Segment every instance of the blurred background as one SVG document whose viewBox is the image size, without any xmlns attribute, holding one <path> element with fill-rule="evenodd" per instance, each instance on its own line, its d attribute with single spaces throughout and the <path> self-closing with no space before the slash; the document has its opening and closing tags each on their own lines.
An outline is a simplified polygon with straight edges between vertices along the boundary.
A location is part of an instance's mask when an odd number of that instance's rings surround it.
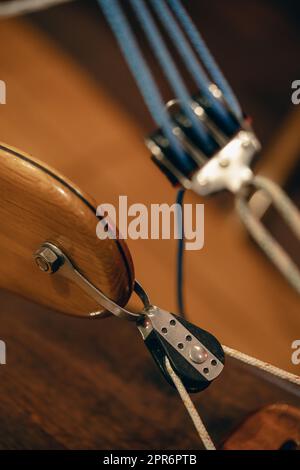
<svg viewBox="0 0 300 470">
<path fill-rule="evenodd" d="M 28 152 L 57 169 L 91 195 L 97 203 L 110 202 L 117 204 L 119 195 L 128 195 L 128 203 L 174 203 L 176 192 L 151 161 L 142 139 L 154 129 L 146 108 L 96 1 L 77 1 L 17 19 L 0 20 L 0 79 L 7 83 L 7 104 L 0 107 L 0 140 Z M 263 148 L 256 165 L 257 171 L 272 178 L 285 188 L 296 203 L 300 206 L 300 108 L 291 103 L 291 83 L 300 77 L 299 57 L 300 51 L 299 2 L 283 0 L 226 0 L 190 0 L 187 4 L 188 9 L 240 100 L 246 113 L 250 115 Z M 298 374 L 300 368 L 291 363 L 291 343 L 300 337 L 299 297 L 290 287 L 246 234 L 234 211 L 231 195 L 221 194 L 203 201 L 193 194 L 187 194 L 186 202 L 205 202 L 205 247 L 199 252 L 186 252 L 185 263 L 185 292 L 188 318 L 213 333 L 224 343 Z M 102 368 L 107 368 L 112 360 L 108 338 L 118 337 L 124 347 L 122 360 L 134 366 L 137 360 L 130 334 L 110 319 L 105 325 L 98 323 L 99 331 L 89 322 L 61 317 L 7 293 L 0 292 L 1 335 L 8 342 L 9 352 L 16 364 L 22 364 L 24 376 L 41 372 L 43 361 L 35 355 L 44 354 L 48 361 L 54 353 L 61 358 L 71 354 L 86 356 L 86 364 L 74 361 L 84 374 L 91 363 L 95 368 L 98 360 L 105 360 Z M 176 241 L 129 240 L 128 244 L 135 264 L 136 276 L 147 289 L 154 303 L 175 312 L 175 263 Z M 300 264 L 300 248 L 274 211 L 268 211 L 264 220 Z M 166 100 L 172 97 L 133 17 L 131 18 Z M 30 442 L 43 442 L 43 437 L 23 437 L 19 443 L 30 447 Z M 8 383 L 6 392 L 12 393 L 17 375 Z M 54 381 L 64 380 L 55 368 L 51 373 Z M 113 369 L 107 386 L 114 387 Z M 17 407 L 21 410 L 24 397 L 21 393 Z M 134 436 L 138 443 L 139 428 L 137 424 Z M 156 380 L 154 369 L 147 381 Z M 40 415 L 29 418 L 39 424 Z M 14 428 L 23 428 L 20 420 Z M 82 444 L 90 445 L 87 437 Z M 65 413 L 63 403 L 59 413 Z M 7 410 L 7 422 L 12 417 Z M 52 350 L 57 343 L 60 349 Z"/>
</svg>

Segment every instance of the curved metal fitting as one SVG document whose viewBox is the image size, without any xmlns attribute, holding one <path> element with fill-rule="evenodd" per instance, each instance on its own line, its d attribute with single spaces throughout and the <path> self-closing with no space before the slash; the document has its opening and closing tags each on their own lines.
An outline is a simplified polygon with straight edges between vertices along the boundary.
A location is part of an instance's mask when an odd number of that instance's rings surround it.
<svg viewBox="0 0 300 470">
<path fill-rule="evenodd" d="M 144 313 L 134 313 L 120 306 L 106 296 L 102 291 L 97 288 L 84 276 L 80 272 L 74 265 L 64 252 L 54 244 L 49 242 L 44 242 L 34 255 L 34 258 L 39 269 L 44 272 L 49 274 L 53 274 L 57 272 L 69 280 L 74 282 L 93 299 L 107 311 L 120 318 L 124 318 L 131 321 L 136 321 L 140 320 L 144 317 Z M 150 307 L 150 302 L 148 296 L 139 283 L 135 280 L 134 290 L 141 300 L 145 309 Z M 104 312 L 98 311 L 90 313 L 90 317 L 97 317 L 103 315 Z"/>
</svg>

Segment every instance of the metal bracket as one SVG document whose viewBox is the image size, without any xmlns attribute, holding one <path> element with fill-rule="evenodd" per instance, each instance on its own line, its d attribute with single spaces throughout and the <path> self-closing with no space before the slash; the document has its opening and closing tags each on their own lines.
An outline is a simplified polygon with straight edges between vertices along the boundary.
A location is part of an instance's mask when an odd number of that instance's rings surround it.
<svg viewBox="0 0 300 470">
<path fill-rule="evenodd" d="M 242 130 L 232 139 L 209 161 L 193 175 L 191 182 L 191 189 L 199 195 L 204 196 L 225 189 L 235 193 L 239 192 L 243 185 L 251 182 L 253 175 L 249 165 L 254 156 L 261 148 L 260 144 L 253 132 L 246 130 Z"/>
<path fill-rule="evenodd" d="M 59 271 L 60 274 L 69 280 L 75 283 L 92 298 L 107 311 L 118 317 L 127 319 L 132 321 L 136 321 L 140 319 L 144 316 L 143 313 L 134 313 L 118 305 L 110 299 L 100 290 L 93 285 L 86 277 L 82 275 L 63 251 L 51 242 L 44 242 L 34 255 L 34 258 L 38 267 L 45 273 L 53 274 Z M 149 306 L 150 303 L 147 295 L 139 283 L 135 280 L 134 290 L 142 301 L 145 307 Z M 90 317 L 102 316 L 105 312 L 97 311 L 89 314 Z"/>
</svg>

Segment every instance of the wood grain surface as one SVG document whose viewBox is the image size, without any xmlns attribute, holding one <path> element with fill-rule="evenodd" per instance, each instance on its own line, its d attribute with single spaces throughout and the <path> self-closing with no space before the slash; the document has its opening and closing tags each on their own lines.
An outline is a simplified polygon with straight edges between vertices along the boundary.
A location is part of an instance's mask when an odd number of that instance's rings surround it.
<svg viewBox="0 0 300 470">
<path fill-rule="evenodd" d="M 0 24 L 0 42 L 10 47 L 0 47 L 1 78 L 7 82 L 7 104 L 0 107 L 1 140 L 20 148 L 52 166 L 94 197 L 96 203 L 107 202 L 118 204 L 118 195 L 128 195 L 128 203 L 174 203 L 175 192 L 151 162 L 143 143 L 145 110 L 108 30 L 92 9 L 85 8 L 85 1 L 34 17 L 34 23 L 20 20 L 5 21 Z M 0 448 L 150 448 L 154 449 L 199 448 L 200 444 L 185 412 L 175 393 L 160 376 L 133 325 L 113 318 L 98 322 L 62 316 L 4 291 L 0 295 L 0 337 L 7 342 L 7 365 L 0 367 Z M 216 335 L 222 342 L 297 373 L 299 368 L 291 364 L 291 342 L 299 337 L 299 298 L 249 240 L 232 210 L 232 204 L 225 196 L 205 200 L 205 248 L 186 256 L 186 289 L 188 318 Z M 224 375 L 204 393 L 194 397 L 195 401 L 214 440 L 218 445 L 251 413 L 262 406 L 278 402 L 299 406 L 299 395 L 295 387 L 286 387 L 229 360 Z M 176 312 L 174 278 L 176 245 L 174 241 L 129 240 L 128 245 L 133 256 L 137 277 L 148 290 L 154 303 Z M 261 55 L 267 42 L 262 39 L 278 29 L 279 23 L 286 32 L 285 17 L 276 14 L 274 19 L 267 7 L 258 7 L 265 21 L 260 24 L 251 9 L 256 2 L 247 2 L 248 29 L 234 28 L 236 16 L 228 10 L 225 23 L 220 15 L 220 26 L 225 25 L 246 44 L 259 39 Z M 253 96 L 246 96 L 245 101 L 259 126 L 271 134 L 270 123 L 279 125 L 278 115 L 257 97 L 258 106 L 252 110 Z M 258 87 L 258 75 L 254 66 L 255 73 L 240 80 L 248 90 Z M 187 202 L 203 202 L 188 193 Z M 136 111 L 135 118 L 122 107 L 126 101 L 129 111 Z M 247 73 L 245 64 L 238 69 L 240 74 Z M 67 15 L 72 15 L 72 21 L 66 21 Z M 281 35 L 288 41 L 288 33 Z"/>
<path fill-rule="evenodd" d="M 43 273 L 37 268 L 33 255 L 44 242 L 50 242 L 62 249 L 84 276 L 110 298 L 122 305 L 126 304 L 132 293 L 134 279 L 133 264 L 128 250 L 123 240 L 99 239 L 95 236 L 97 223 L 95 202 L 62 176 L 32 157 L 12 147 L 0 143 L 0 197 L 1 201 L 0 214 L 1 221 L 0 236 L 0 257 L 2 264 L 0 272 L 0 286 L 48 307 L 61 312 L 84 316 L 101 309 L 93 300 L 83 293 L 79 287 L 63 278 L 58 272 L 53 275 Z"/>
</svg>

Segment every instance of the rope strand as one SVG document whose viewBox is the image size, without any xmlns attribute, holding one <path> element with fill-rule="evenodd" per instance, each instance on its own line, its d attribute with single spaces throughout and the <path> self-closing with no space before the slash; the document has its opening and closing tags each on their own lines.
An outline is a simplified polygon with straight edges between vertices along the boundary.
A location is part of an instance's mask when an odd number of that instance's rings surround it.
<svg viewBox="0 0 300 470">
<path fill-rule="evenodd" d="M 188 413 L 203 444 L 206 450 L 217 450 L 202 420 L 191 399 L 182 382 L 173 369 L 168 358 L 166 356 L 165 361 L 167 370 L 177 390 Z"/>
<path fill-rule="evenodd" d="M 244 363 L 257 368 L 284 380 L 286 380 L 296 385 L 300 386 L 300 376 L 295 375 L 277 367 L 246 354 L 232 348 L 223 345 L 224 352 L 229 356 Z"/>
</svg>

